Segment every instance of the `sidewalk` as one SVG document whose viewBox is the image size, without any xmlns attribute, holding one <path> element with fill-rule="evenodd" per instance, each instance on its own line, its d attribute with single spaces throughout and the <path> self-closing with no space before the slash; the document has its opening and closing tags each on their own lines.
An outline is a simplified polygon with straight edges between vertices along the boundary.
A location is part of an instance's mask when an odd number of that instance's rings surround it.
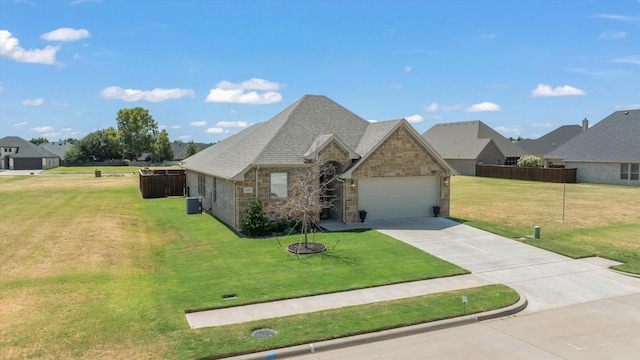
<svg viewBox="0 0 640 360">
<path fill-rule="evenodd" d="M 487 285 L 494 283 L 472 274 L 458 276 L 403 283 L 349 291 L 285 300 L 258 304 L 246 305 L 214 310 L 195 312 L 186 314 L 187 321 L 192 329 L 214 326 L 219 326 L 299 314 L 311 311 L 319 311 L 336 308 L 400 299 Z"/>
</svg>

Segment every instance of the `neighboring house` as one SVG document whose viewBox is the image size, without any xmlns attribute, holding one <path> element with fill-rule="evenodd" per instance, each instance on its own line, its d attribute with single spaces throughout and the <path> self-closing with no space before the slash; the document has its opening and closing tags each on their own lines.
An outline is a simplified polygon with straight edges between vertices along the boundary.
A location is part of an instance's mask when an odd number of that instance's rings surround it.
<svg viewBox="0 0 640 360">
<path fill-rule="evenodd" d="M 56 142 L 44 143 L 40 144 L 40 147 L 53 153 L 59 156 L 61 160 L 65 160 L 64 156 L 67 151 L 71 148 L 73 144 L 71 142 L 65 141 L 58 141 L 60 142 Z"/>
<path fill-rule="evenodd" d="M 0 160 L 2 169 L 19 170 L 37 170 L 53 168 L 60 166 L 60 156 L 57 155 L 28 141 L 16 136 L 8 136 L 0 139 Z"/>
<path fill-rule="evenodd" d="M 546 155 L 545 158 L 550 159 L 555 163 L 564 163 L 567 168 L 577 168 L 577 182 L 584 182 L 640 186 L 640 110 L 624 110 L 616 111 L 581 134 L 568 141 L 557 149 Z"/>
<path fill-rule="evenodd" d="M 543 157 L 547 154 L 556 149 L 569 140 L 587 130 L 588 128 L 588 119 L 583 119 L 582 126 L 576 125 L 565 125 L 558 128 L 537 139 L 528 139 L 522 140 L 516 143 L 517 145 L 530 154 Z"/>
<path fill-rule="evenodd" d="M 520 157 L 529 154 L 481 121 L 467 121 L 465 122 L 457 122 L 436 124 L 424 133 L 422 135 L 454 169 L 462 175 L 475 175 L 475 166 L 479 164 L 494 165 L 515 165 Z"/>
<path fill-rule="evenodd" d="M 337 170 L 334 209 L 323 214 L 323 218 L 349 223 L 358 221 L 358 210 L 367 210 L 367 220 L 428 216 L 433 216 L 432 206 L 440 206 L 442 216 L 449 216 L 450 177 L 452 170 L 430 145 L 425 141 L 405 119 L 370 123 L 324 96 L 306 95 L 295 102 L 269 121 L 258 123 L 184 160 L 188 197 L 202 196 L 202 208 L 235 228 L 239 228 L 250 201 L 257 198 L 266 203 L 286 197 L 295 172 L 306 167 L 317 158 L 329 161 Z"/>
<path fill-rule="evenodd" d="M 187 148 L 190 143 L 177 142 L 173 142 L 170 144 L 174 155 L 174 161 L 181 161 L 185 159 L 185 153 Z M 199 152 L 212 145 L 211 144 L 201 143 L 193 143 L 196 147 L 198 152 Z"/>
</svg>

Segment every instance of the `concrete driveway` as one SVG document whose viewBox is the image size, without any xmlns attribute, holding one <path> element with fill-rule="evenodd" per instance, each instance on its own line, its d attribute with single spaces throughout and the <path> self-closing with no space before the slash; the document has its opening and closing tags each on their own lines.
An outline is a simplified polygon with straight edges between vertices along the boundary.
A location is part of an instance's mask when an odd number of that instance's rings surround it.
<svg viewBox="0 0 640 360">
<path fill-rule="evenodd" d="M 43 170 L 3 170 L 1 171 L 0 172 L 0 176 L 21 176 L 36 175 L 40 174 Z"/>
<path fill-rule="evenodd" d="M 640 293 L 640 279 L 620 274 L 606 268 L 619 263 L 610 260 L 599 258 L 591 258 L 576 260 L 461 224 L 445 218 L 413 218 L 409 219 L 378 221 L 369 222 L 369 226 L 381 232 L 469 270 L 474 274 L 491 282 L 505 284 L 525 294 L 530 303 L 524 313 L 552 309 L 560 307 Z"/>
</svg>

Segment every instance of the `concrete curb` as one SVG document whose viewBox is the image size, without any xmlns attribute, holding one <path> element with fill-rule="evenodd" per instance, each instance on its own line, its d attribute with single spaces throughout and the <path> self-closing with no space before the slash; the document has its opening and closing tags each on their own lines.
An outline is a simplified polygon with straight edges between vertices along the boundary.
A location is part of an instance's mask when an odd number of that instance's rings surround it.
<svg viewBox="0 0 640 360">
<path fill-rule="evenodd" d="M 609 268 L 607 269 L 609 270 L 616 273 L 627 276 L 631 277 L 638 278 L 640 279 L 640 275 L 632 273 L 621 271 Z"/>
<path fill-rule="evenodd" d="M 527 307 L 528 303 L 526 296 L 518 291 L 520 297 L 519 301 L 507 307 L 477 314 L 473 314 L 460 317 L 431 322 L 382 331 L 323 341 L 311 344 L 300 345 L 257 353 L 249 354 L 226 358 L 230 360 L 248 360 L 281 359 L 305 355 L 317 352 L 334 350 L 359 345 L 382 341 L 407 336 L 472 324 L 482 321 L 503 317 L 515 314 L 523 310 Z"/>
</svg>

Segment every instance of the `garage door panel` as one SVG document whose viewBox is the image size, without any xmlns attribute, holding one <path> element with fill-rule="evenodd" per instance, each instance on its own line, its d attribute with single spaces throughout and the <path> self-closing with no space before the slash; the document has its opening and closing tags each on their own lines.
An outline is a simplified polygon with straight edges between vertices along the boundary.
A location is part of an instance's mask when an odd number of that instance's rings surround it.
<svg viewBox="0 0 640 360">
<path fill-rule="evenodd" d="M 401 218 L 427 216 L 432 216 L 432 206 L 438 204 L 439 193 L 438 188 L 438 178 L 434 176 L 418 176 L 414 177 L 384 177 L 362 178 L 358 179 L 358 210 L 364 209 L 368 212 L 367 216 L 368 220 Z"/>
</svg>

